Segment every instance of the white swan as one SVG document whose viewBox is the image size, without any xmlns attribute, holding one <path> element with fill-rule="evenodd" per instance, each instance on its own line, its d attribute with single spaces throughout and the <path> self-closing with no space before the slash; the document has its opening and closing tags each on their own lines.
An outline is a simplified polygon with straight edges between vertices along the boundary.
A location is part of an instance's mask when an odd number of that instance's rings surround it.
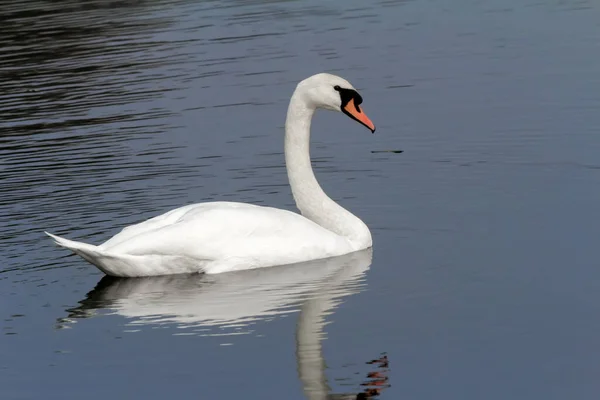
<svg viewBox="0 0 600 400">
<path fill-rule="evenodd" d="M 368 227 L 358 218 L 327 196 L 318 183 L 312 170 L 309 151 L 311 119 L 317 108 L 340 111 L 374 131 L 376 127 L 360 108 L 362 98 L 348 81 L 334 75 L 322 73 L 310 77 L 299 83 L 290 100 L 285 127 L 285 156 L 288 178 L 296 204 L 302 215 L 285 210 L 242 203 L 226 202 L 213 202 L 188 205 L 126 228 L 101 245 L 96 246 L 66 239 L 47 233 L 59 245 L 73 251 L 108 275 L 122 277 L 134 277 L 199 272 L 211 274 L 238 270 L 289 264 L 341 255 L 371 247 L 372 239 Z"/>
</svg>

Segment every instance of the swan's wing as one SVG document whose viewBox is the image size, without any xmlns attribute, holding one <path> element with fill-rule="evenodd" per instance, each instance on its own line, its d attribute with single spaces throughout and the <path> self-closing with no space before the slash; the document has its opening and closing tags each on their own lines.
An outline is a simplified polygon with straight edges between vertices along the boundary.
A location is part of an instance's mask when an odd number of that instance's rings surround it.
<svg viewBox="0 0 600 400">
<path fill-rule="evenodd" d="M 247 208 L 258 207 L 250 204 L 230 202 L 210 202 L 206 203 L 193 204 L 177 208 L 139 223 L 125 227 L 120 232 L 104 243 L 99 248 L 106 249 L 112 248 L 133 238 L 138 235 L 147 233 L 165 227 L 172 225 L 181 219 L 191 211 L 209 210 L 215 208 L 227 209 L 228 208 Z"/>
<path fill-rule="evenodd" d="M 327 230 L 298 214 L 289 211 L 240 203 L 216 202 L 183 207 L 127 229 L 102 245 L 103 249 L 116 254 L 143 255 L 183 255 L 194 259 L 213 260 L 218 261 L 210 272 L 218 272 L 219 262 L 226 264 L 228 271 L 237 260 L 243 261 L 244 267 L 276 265 L 287 264 L 309 259 L 331 257 L 351 251 L 350 245 L 346 239 Z"/>
</svg>

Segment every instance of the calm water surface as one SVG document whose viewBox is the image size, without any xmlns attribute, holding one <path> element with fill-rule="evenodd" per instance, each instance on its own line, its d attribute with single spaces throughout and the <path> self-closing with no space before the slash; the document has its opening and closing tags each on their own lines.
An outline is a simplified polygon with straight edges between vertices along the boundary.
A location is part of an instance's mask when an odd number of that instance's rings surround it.
<svg viewBox="0 0 600 400">
<path fill-rule="evenodd" d="M 596 399 L 599 392 L 600 296 L 600 6 L 592 1 L 346 1 L 160 1 L 19 1 L 0 4 L 0 170 L 0 395 L 1 399 L 84 398 L 352 399 L 379 393 L 381 399 L 566 399 Z M 379 129 L 374 136 L 341 114 L 321 112 L 314 121 L 312 154 L 317 177 L 330 195 L 361 217 L 373 229 L 374 250 L 327 262 L 226 275 L 122 280 L 105 279 L 95 268 L 52 244 L 43 230 L 99 244 L 126 226 L 176 207 L 200 201 L 234 200 L 294 209 L 283 163 L 283 123 L 289 97 L 298 81 L 321 70 L 343 75 L 362 92 L 365 108 Z M 403 150 L 402 154 L 376 151 Z"/>
</svg>

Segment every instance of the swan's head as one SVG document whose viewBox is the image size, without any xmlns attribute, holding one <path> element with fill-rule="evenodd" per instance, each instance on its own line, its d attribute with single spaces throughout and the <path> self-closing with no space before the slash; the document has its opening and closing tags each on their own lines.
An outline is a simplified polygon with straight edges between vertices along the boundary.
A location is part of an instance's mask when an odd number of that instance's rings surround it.
<svg viewBox="0 0 600 400">
<path fill-rule="evenodd" d="M 312 76 L 300 82 L 297 89 L 303 93 L 307 102 L 316 108 L 320 108 L 342 112 L 367 127 L 374 133 L 376 128 L 373 123 L 367 116 L 361 108 L 362 98 L 353 86 L 346 80 L 338 76 L 326 73 L 321 73 Z"/>
</svg>

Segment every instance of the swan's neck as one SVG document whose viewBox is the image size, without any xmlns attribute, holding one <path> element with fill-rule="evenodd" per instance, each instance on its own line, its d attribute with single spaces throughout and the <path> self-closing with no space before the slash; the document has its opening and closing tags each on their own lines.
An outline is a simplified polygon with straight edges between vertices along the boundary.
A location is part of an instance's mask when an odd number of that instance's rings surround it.
<svg viewBox="0 0 600 400">
<path fill-rule="evenodd" d="M 288 110 L 285 128 L 285 154 L 287 173 L 295 202 L 302 215 L 325 228 L 348 239 L 356 250 L 367 248 L 372 245 L 371 235 L 367 226 L 358 218 L 338 204 L 326 195 L 317 181 L 312 169 L 310 157 L 310 127 L 315 108 L 309 104 L 297 90 L 292 97 Z"/>
</svg>

